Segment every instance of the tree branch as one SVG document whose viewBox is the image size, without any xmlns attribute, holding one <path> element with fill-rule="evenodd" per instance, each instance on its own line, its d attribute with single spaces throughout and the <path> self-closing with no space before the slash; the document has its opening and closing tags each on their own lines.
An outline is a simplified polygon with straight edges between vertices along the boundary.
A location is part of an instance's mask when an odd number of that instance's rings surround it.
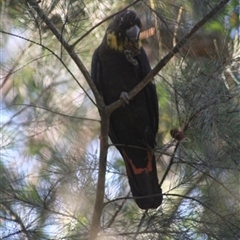
<svg viewBox="0 0 240 240">
<path fill-rule="evenodd" d="M 24 37 L 19 35 L 4 31 L 5 30 L 0 30 L 0 33 L 6 34 L 17 38 L 21 39 L 39 46 L 45 49 L 50 52 L 50 54 L 54 55 L 60 62 L 65 68 L 67 71 L 72 77 L 76 82 L 80 88 L 81 88 L 91 101 L 94 105 L 95 103 L 90 96 L 77 79 L 68 67 L 60 57 L 52 50 L 46 46 L 41 43 L 41 42 L 39 43 L 35 41 Z M 15 68 L 11 68 L 8 74 L 10 75 L 15 72 L 11 70 Z M 3 84 L 0 86 L 0 90 L 3 86 Z M 5 80 L 4 79 L 3 83 L 5 82 Z M 9 76 L 7 74 L 7 76 L 5 78 Z M 34 62 L 36 60 L 35 58 Z"/>
<path fill-rule="evenodd" d="M 133 98 L 135 96 L 153 79 L 158 73 L 171 59 L 175 54 L 179 52 L 181 48 L 201 27 L 218 13 L 230 0 L 223 0 L 216 4 L 210 12 L 205 15 L 202 19 L 198 21 L 190 31 L 179 41 L 177 43 L 170 51 L 170 52 L 163 57 L 157 64 L 147 76 L 136 86 L 128 93 L 129 99 L 129 100 Z M 118 108 L 123 104 L 122 100 L 119 100 L 107 106 L 107 111 L 112 112 Z"/>
<path fill-rule="evenodd" d="M 17 223 L 20 227 L 21 231 L 25 236 L 26 238 L 26 240 L 30 240 L 31 238 L 31 237 L 27 228 L 24 224 L 22 220 L 17 213 L 16 213 L 11 209 L 12 208 L 4 204 L 0 204 L 1 208 L 5 210 L 8 213 L 11 218 L 10 220 L 9 218 L 9 221 L 13 221 Z M 19 233 L 18 231 L 17 233 Z M 16 234 L 15 232 L 14 234 Z"/>
<path fill-rule="evenodd" d="M 88 71 L 76 53 L 68 43 L 63 37 L 61 33 L 59 31 L 47 16 L 44 11 L 40 8 L 36 0 L 27 0 L 28 4 L 36 11 L 38 15 L 41 19 L 48 27 L 59 41 L 62 45 L 63 47 L 68 53 L 79 69 L 82 73 L 91 89 L 95 97 L 97 104 L 100 109 L 104 106 L 104 102 L 95 85 L 92 80 L 90 75 Z"/>
<path fill-rule="evenodd" d="M 109 118 L 111 113 L 118 108 L 123 104 L 122 100 L 119 100 L 107 106 L 105 106 L 103 99 L 99 93 L 96 87 L 91 78 L 89 73 L 80 59 L 76 53 L 73 49 L 73 46 L 77 43 L 75 42 L 72 46 L 68 44 L 62 35 L 50 20 L 39 6 L 36 0 L 27 0 L 28 4 L 36 11 L 39 16 L 45 23 L 56 37 L 62 45 L 64 49 L 68 52 L 70 56 L 84 76 L 94 95 L 97 103 L 98 108 L 101 110 L 101 125 L 100 148 L 99 170 L 98 177 L 97 190 L 94 208 L 92 223 L 89 233 L 89 239 L 95 239 L 99 230 L 100 222 L 100 218 L 102 213 L 105 183 L 106 162 L 108 147 L 108 136 Z M 185 35 L 172 49 L 152 70 L 140 83 L 129 92 L 129 99 L 131 99 L 141 91 L 158 73 L 170 60 L 174 56 L 193 34 L 216 14 L 220 9 L 224 7 L 229 0 L 222 0 L 192 28 L 192 30 Z"/>
<path fill-rule="evenodd" d="M 56 111 L 49 109 L 45 107 L 39 106 L 32 104 L 11 104 L 13 105 L 9 105 L 6 107 L 1 109 L 9 108 L 11 107 L 18 106 L 29 107 L 43 110 L 51 113 L 54 114 L 65 117 L 70 119 L 74 119 L 90 121 L 95 122 L 100 122 L 100 120 L 91 118 L 87 118 L 83 117 L 74 116 L 66 114 Z"/>
<path fill-rule="evenodd" d="M 167 176 L 169 171 L 170 171 L 172 164 L 173 166 L 175 156 L 180 144 L 179 142 L 178 142 L 174 149 L 174 151 L 171 157 L 170 161 L 166 170 L 161 180 L 160 185 L 161 187 L 163 183 Z"/>
<path fill-rule="evenodd" d="M 213 213 L 221 219 L 227 226 L 231 227 L 231 225 L 232 225 L 238 229 L 240 229 L 240 227 L 232 222 L 229 222 L 226 218 L 225 220 L 224 216 L 219 213 L 212 208 L 207 205 L 203 202 L 194 197 L 178 194 L 165 194 L 166 196 L 179 197 L 184 199 L 188 199 L 196 202 Z"/>
<path fill-rule="evenodd" d="M 108 114 L 105 110 L 105 106 L 102 110 L 101 119 L 101 125 L 100 146 L 99 168 L 97 186 L 94 208 L 92 220 L 92 224 L 90 228 L 89 235 L 89 240 L 94 240 L 97 236 L 99 229 L 102 212 L 104 205 L 103 201 L 104 201 L 105 180 L 106 166 L 108 147 L 108 140 L 109 120 L 110 114 Z"/>
</svg>

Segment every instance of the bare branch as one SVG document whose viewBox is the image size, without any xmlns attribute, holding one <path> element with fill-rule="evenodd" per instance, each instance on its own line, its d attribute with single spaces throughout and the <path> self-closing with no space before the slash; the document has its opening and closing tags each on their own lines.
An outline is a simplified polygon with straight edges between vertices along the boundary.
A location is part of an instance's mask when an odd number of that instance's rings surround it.
<svg viewBox="0 0 240 240">
<path fill-rule="evenodd" d="M 30 107 L 39 109 L 50 112 L 51 113 L 61 116 L 74 119 L 83 120 L 96 122 L 100 122 L 99 120 L 95 119 L 88 118 L 82 117 L 73 116 L 58 112 L 44 107 L 31 104 L 12 104 L 5 108 L 7 108 L 17 106 L 19 106 Z"/>
<path fill-rule="evenodd" d="M 95 102 L 93 100 L 80 83 L 74 75 L 69 68 L 59 56 L 52 50 L 46 46 L 41 43 L 41 42 L 39 43 L 35 41 L 28 38 L 8 32 L 4 31 L 5 30 L 0 30 L 0 33 L 6 34 L 20 39 L 24 40 L 28 42 L 39 46 L 45 49 L 51 53 L 51 54 L 57 58 L 67 71 L 72 77 L 76 82 L 80 88 L 81 88 L 91 101 L 95 106 Z M 8 74 L 6 75 L 5 79 L 9 77 L 10 75 L 14 73 L 14 71 L 13 70 L 17 67 L 13 65 Z M 5 80 L 4 79 L 2 86 L 1 84 L 0 89 L 2 88 L 5 82 Z M 34 62 L 36 60 L 35 58 Z"/>
<path fill-rule="evenodd" d="M 44 12 L 39 6 L 37 1 L 33 0 L 27 0 L 28 4 L 34 9 L 42 20 L 48 27 L 59 41 L 62 45 L 64 49 L 68 52 L 70 56 L 77 66 L 82 73 L 91 89 L 95 97 L 98 107 L 101 109 L 104 104 L 103 100 L 91 78 L 89 73 L 77 54 L 63 37 L 62 35 L 59 31 L 47 16 Z"/>
<path fill-rule="evenodd" d="M 78 39 L 73 45 L 69 45 L 58 30 L 50 20 L 39 6 L 36 0 L 26 0 L 29 4 L 37 13 L 56 37 L 70 56 L 84 76 L 91 89 L 92 90 L 96 100 L 98 108 L 101 110 L 101 124 L 100 147 L 100 152 L 99 167 L 97 187 L 97 191 L 95 201 L 94 210 L 92 218 L 92 224 L 89 233 L 89 239 L 95 239 L 99 230 L 101 216 L 104 205 L 103 201 L 104 197 L 105 181 L 106 166 L 106 162 L 108 147 L 108 136 L 109 118 L 111 113 L 118 108 L 124 103 L 120 100 L 119 100 L 107 106 L 105 106 L 103 99 L 97 90 L 95 85 L 92 80 L 89 73 L 80 59 L 76 53 L 73 48 L 82 38 Z M 140 83 L 129 92 L 129 99 L 131 99 L 141 91 L 158 73 L 170 60 L 180 49 L 192 36 L 196 32 L 228 3 L 231 0 L 222 0 L 191 29 L 172 49 L 152 70 Z M 166 171 L 161 183 L 163 182 L 172 164 L 174 158 L 174 154 L 169 166 Z M 100 22 L 97 26 L 101 24 Z M 197 200 L 197 202 L 201 202 Z M 92 29 L 88 30 L 91 31 Z"/>
<path fill-rule="evenodd" d="M 168 174 L 169 170 L 170 171 L 172 164 L 173 166 L 175 155 L 179 147 L 180 143 L 179 141 L 175 147 L 174 151 L 171 157 L 170 161 L 166 170 L 161 180 L 160 185 L 161 186 L 166 178 Z"/>
<path fill-rule="evenodd" d="M 129 100 L 133 98 L 135 96 L 153 79 L 158 73 L 171 59 L 175 54 L 179 52 L 181 48 L 201 27 L 217 14 L 230 0 L 222 0 L 208 13 L 200 20 L 196 23 L 192 29 L 179 41 L 178 42 L 163 59 L 161 59 L 148 75 L 136 86 L 128 93 L 129 99 Z M 122 100 L 118 100 L 108 106 L 108 112 L 112 112 L 118 108 L 123 104 Z"/>
<path fill-rule="evenodd" d="M 104 111 L 102 111 L 101 120 L 101 124 L 100 147 L 99 168 L 97 186 L 97 190 L 95 199 L 94 210 L 92 220 L 92 224 L 89 233 L 89 240 L 91 240 L 95 239 L 98 233 L 100 224 L 100 220 L 102 213 L 103 208 L 104 206 L 103 202 L 104 198 L 105 182 L 106 164 L 108 148 L 108 141 L 109 121 L 109 117 L 111 116 Z"/>
</svg>

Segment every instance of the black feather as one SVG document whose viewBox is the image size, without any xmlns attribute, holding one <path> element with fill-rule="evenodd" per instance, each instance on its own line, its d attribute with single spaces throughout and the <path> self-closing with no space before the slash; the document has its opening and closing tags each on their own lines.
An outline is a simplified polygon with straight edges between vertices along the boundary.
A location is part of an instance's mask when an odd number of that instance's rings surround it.
<svg viewBox="0 0 240 240">
<path fill-rule="evenodd" d="M 138 206 L 143 209 L 156 208 L 162 203 L 162 192 L 158 182 L 155 156 L 153 152 L 155 145 L 155 140 L 158 129 L 158 103 L 156 90 L 154 84 L 151 82 L 131 100 L 129 104 L 121 107 L 112 113 L 110 117 L 110 127 L 109 136 L 123 157 L 126 167 L 132 193 L 134 197 L 140 197 L 140 199 L 136 199 Z M 117 16 L 109 26 L 103 41 L 93 54 L 92 63 L 92 78 L 107 105 L 119 99 L 121 92 L 128 92 L 134 88 L 151 70 L 150 64 L 143 48 L 139 47 L 139 43 L 132 43 L 126 38 L 125 34 L 127 29 L 135 24 L 141 26 L 140 21 L 134 11 L 126 11 Z M 109 31 L 116 36 L 117 44 L 123 44 L 121 47 L 112 49 L 107 40 L 107 35 Z M 134 62 L 125 53 L 132 54 L 132 48 L 138 48 L 137 55 L 135 51 L 130 57 Z M 121 32 L 119 41 L 119 31 Z"/>
</svg>

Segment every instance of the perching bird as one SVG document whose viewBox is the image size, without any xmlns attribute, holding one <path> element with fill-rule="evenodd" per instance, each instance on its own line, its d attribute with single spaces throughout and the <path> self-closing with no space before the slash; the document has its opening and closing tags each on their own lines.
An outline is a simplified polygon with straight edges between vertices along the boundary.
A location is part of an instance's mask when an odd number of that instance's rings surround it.
<svg viewBox="0 0 240 240">
<path fill-rule="evenodd" d="M 155 140 L 158 129 L 158 103 L 155 85 L 151 82 L 131 100 L 128 103 L 127 93 L 131 90 L 150 72 L 151 68 L 145 52 L 140 43 L 139 37 L 141 26 L 140 20 L 134 11 L 126 10 L 116 16 L 108 27 L 102 42 L 93 54 L 91 74 L 93 80 L 96 86 L 103 98 L 106 105 L 110 104 L 122 97 L 126 104 L 113 112 L 110 117 L 109 137 L 121 154 L 124 160 L 132 194 L 135 199 L 138 206 L 143 209 L 157 208 L 162 202 L 162 191 L 159 185 L 158 181 L 155 156 L 153 151 L 155 146 Z"/>
</svg>

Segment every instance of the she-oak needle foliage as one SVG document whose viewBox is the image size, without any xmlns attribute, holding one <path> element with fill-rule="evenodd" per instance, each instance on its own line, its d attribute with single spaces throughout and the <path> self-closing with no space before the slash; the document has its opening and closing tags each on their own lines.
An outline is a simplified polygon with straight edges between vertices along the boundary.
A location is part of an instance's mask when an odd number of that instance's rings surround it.
<svg viewBox="0 0 240 240">
<path fill-rule="evenodd" d="M 130 196 L 124 163 L 114 146 L 108 148 L 104 201 L 100 219 L 97 239 L 227 239 L 240 239 L 240 98 L 240 65 L 239 20 L 238 1 L 232 0 L 207 21 L 154 78 L 157 89 L 159 105 L 159 128 L 156 150 L 158 174 L 164 195 L 163 204 L 157 210 L 141 211 Z M 88 239 L 91 234 L 99 169 L 100 139 L 100 127 L 101 121 L 93 94 L 83 72 L 75 64 L 69 53 L 54 35 L 42 17 L 31 5 L 31 1 L 18 1 L 9 0 L 0 2 L 1 10 L 0 74 L 1 78 L 1 148 L 0 171 L 0 239 Z M 89 72 L 93 50 L 100 44 L 111 16 L 129 5 L 141 18 L 143 25 L 142 43 L 153 68 L 184 35 L 208 12 L 220 1 L 181 0 L 147 1 L 102 1 L 50 0 L 37 2 L 39 7 L 64 39 L 75 51 Z M 180 141 L 172 138 L 169 132 L 176 128 L 184 134 L 184 139 Z"/>
</svg>

